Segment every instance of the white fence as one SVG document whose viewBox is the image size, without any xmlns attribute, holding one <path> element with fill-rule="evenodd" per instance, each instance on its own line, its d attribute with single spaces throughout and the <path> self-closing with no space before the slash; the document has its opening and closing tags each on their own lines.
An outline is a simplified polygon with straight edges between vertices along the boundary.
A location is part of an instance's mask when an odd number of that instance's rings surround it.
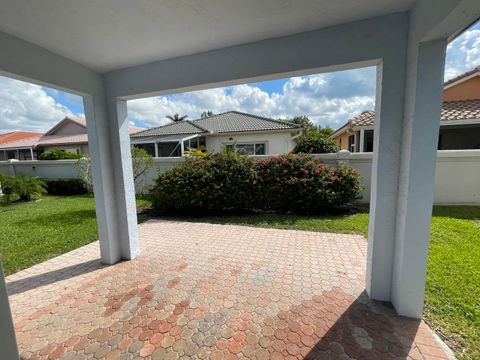
<svg viewBox="0 0 480 360">
<path fill-rule="evenodd" d="M 437 152 L 437 161 L 434 200 L 435 204 L 452 205 L 480 205 L 480 150 L 443 150 Z M 77 160 L 59 160 L 53 161 L 49 160 L 41 161 L 0 161 L 0 172 L 9 175 L 21 174 L 46 178 L 74 178 L 79 176 L 73 166 Z M 358 170 L 362 176 L 362 181 L 364 188 L 361 202 L 368 203 L 370 196 L 372 161 L 372 153 L 351 153 L 342 151 L 334 154 L 322 154 L 318 155 L 326 164 L 333 165 L 340 163 L 347 164 Z M 146 184 L 152 184 L 157 175 L 183 161 L 181 158 L 163 158 L 154 160 L 154 166 L 146 177 Z"/>
</svg>

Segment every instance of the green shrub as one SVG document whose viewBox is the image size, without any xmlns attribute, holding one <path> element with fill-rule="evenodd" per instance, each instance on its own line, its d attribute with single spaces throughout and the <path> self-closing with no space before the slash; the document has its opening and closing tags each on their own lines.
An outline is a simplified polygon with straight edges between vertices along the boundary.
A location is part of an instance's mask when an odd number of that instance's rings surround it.
<svg viewBox="0 0 480 360">
<path fill-rule="evenodd" d="M 221 154 L 209 154 L 201 158 L 187 158 L 185 162 L 159 175 L 152 190 L 152 204 L 155 211 L 163 213 L 198 213 L 228 210 L 240 211 L 251 210 L 303 213 L 319 213 L 344 207 L 358 198 L 361 190 L 360 176 L 354 169 L 344 166 L 331 168 L 309 155 L 286 155 L 257 161 L 251 157 L 239 155 L 235 153 L 223 153 Z"/>
<path fill-rule="evenodd" d="M 52 149 L 52 150 L 44 152 L 39 156 L 39 160 L 55 160 L 74 159 L 78 159 L 82 157 L 82 155 L 67 152 L 60 149 Z"/>
<path fill-rule="evenodd" d="M 301 137 L 293 151 L 295 153 L 306 153 L 311 154 L 330 153 L 334 153 L 340 151 L 338 146 L 333 139 L 328 138 L 326 135 L 318 131 L 314 131 L 307 134 Z"/>
<path fill-rule="evenodd" d="M 47 193 L 53 195 L 78 195 L 87 193 L 87 187 L 83 180 L 75 178 L 69 178 L 65 179 L 44 179 L 46 186 Z"/>
<path fill-rule="evenodd" d="M 23 175 L 15 176 L 6 177 L 2 183 L 2 190 L 7 198 L 7 202 L 10 201 L 13 196 L 18 196 L 19 200 L 24 201 L 29 201 L 35 197 L 39 197 L 46 193 L 45 186 L 44 182 L 40 178 L 36 177 L 31 177 Z"/>
<path fill-rule="evenodd" d="M 251 179 L 253 175 L 255 160 L 250 157 L 241 156 L 235 153 L 224 152 L 219 154 L 208 154 L 203 157 L 188 157 L 184 162 L 169 170 L 159 175 L 152 191 L 152 201 L 154 209 L 160 212 L 182 212 L 195 213 L 201 211 L 216 211 L 221 209 L 242 210 L 249 207 L 251 201 L 252 187 Z"/>
<path fill-rule="evenodd" d="M 271 157 L 265 160 L 259 160 L 256 167 L 254 185 L 255 183 L 255 197 L 257 201 L 257 207 L 266 210 L 281 212 L 308 213 L 320 213 L 341 208 L 357 199 L 361 190 L 360 179 L 358 172 L 350 167 L 344 166 L 330 167 L 309 155 L 301 154 L 299 155 L 288 155 L 276 157 Z"/>
</svg>

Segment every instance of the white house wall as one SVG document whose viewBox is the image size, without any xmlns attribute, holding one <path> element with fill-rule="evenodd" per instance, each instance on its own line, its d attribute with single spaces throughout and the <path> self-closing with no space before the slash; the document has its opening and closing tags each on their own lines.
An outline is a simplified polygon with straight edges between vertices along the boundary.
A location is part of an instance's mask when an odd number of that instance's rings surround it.
<svg viewBox="0 0 480 360">
<path fill-rule="evenodd" d="M 270 133 L 248 134 L 236 134 L 217 136 L 206 136 L 206 147 L 209 152 L 219 152 L 225 144 L 230 144 L 234 142 L 239 143 L 267 143 L 266 155 L 280 154 L 287 153 L 292 150 L 295 146 L 294 140 L 287 141 L 291 136 L 291 132 L 280 132 L 278 133 Z"/>
</svg>

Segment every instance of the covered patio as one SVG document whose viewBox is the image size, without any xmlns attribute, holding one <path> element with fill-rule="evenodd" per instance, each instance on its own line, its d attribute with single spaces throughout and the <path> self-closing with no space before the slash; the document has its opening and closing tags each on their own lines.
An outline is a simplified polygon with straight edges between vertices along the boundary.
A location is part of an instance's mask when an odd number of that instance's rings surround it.
<svg viewBox="0 0 480 360">
<path fill-rule="evenodd" d="M 357 277 L 345 279 L 350 287 L 339 287 L 335 276 L 322 287 L 320 303 L 333 305 L 328 314 L 348 314 L 351 308 L 374 309 L 375 300 L 391 302 L 397 314 L 419 319 L 422 315 L 436 153 L 442 93 L 446 43 L 480 17 L 478 0 L 370 0 L 280 1 L 225 1 L 221 6 L 215 1 L 160 2 L 140 1 L 119 4 L 115 0 L 82 2 L 42 2 L 0 0 L 0 74 L 81 95 L 84 103 L 92 161 L 101 262 L 110 265 L 125 260 L 134 260 L 98 270 L 98 274 L 104 274 L 101 291 L 97 295 L 92 272 L 79 279 L 79 290 L 91 289 L 92 302 L 108 290 L 125 290 L 126 297 L 115 298 L 105 320 L 93 315 L 106 326 L 119 309 L 127 311 L 118 301 L 142 294 L 141 302 L 147 305 L 151 298 L 150 282 L 161 274 L 162 291 L 168 294 L 167 269 L 164 262 L 157 263 L 149 254 L 162 249 L 167 223 L 154 224 L 160 239 L 157 250 L 148 239 L 142 253 L 138 235 L 127 116 L 127 101 L 131 99 L 263 80 L 371 66 L 377 66 L 377 91 L 369 237 L 366 251 L 365 284 Z M 15 334 L 6 291 L 0 285 L 0 346 L 6 359 L 18 358 Z M 25 344 L 21 329 L 25 326 L 35 334 L 50 328 L 16 318 L 20 345 Z M 77 318 L 60 317 L 57 323 L 65 334 L 76 328 Z M 32 316 L 33 302 L 26 301 L 19 307 L 13 299 L 13 313 Z M 60 315 L 69 313 L 63 307 L 73 301 L 67 297 L 40 305 L 38 310 L 52 314 L 48 304 L 61 301 Z M 289 255 L 274 247 L 272 264 L 282 264 Z M 413 320 L 396 320 L 383 330 L 386 335 L 403 322 L 419 325 Z M 192 303 L 196 295 L 190 294 L 172 311 L 186 311 L 186 299 Z M 122 284 L 129 279 L 137 285 L 137 291 L 130 295 Z M 317 251 L 308 261 L 321 266 L 322 253 Z M 248 323 L 254 317 L 253 308 L 247 307 L 244 321 Z M 339 245 L 334 254 L 341 260 L 347 250 Z M 180 247 L 192 240 L 185 236 L 175 239 Z M 205 274 L 213 274 L 212 261 L 204 264 Z M 308 286 L 301 286 L 297 299 L 309 293 Z M 136 267 L 142 269 L 143 277 L 131 277 Z M 227 278 L 215 291 L 227 291 Z M 292 305 L 314 305 L 309 300 Z M 176 27 L 178 19 L 189 26 Z M 374 338 L 361 330 L 357 335 Z M 133 271 L 116 272 L 118 267 Z M 56 344 L 69 340 L 60 337 Z"/>
<path fill-rule="evenodd" d="M 365 275 L 367 243 L 363 236 L 286 230 L 264 229 L 230 225 L 152 220 L 139 226 L 140 247 L 143 254 L 133 260 L 110 266 L 102 265 L 96 242 L 8 277 L 7 281 L 21 359 L 130 359 L 134 358 L 169 359 L 187 358 L 214 359 L 242 358 L 261 359 L 360 359 L 448 359 L 448 354 L 422 321 L 398 316 L 389 304 L 369 300 L 365 290 Z"/>
</svg>

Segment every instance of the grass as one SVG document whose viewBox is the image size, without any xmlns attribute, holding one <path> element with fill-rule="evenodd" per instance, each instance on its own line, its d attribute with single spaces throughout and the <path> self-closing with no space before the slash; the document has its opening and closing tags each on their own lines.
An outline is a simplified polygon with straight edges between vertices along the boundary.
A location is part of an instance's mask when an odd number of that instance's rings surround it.
<svg viewBox="0 0 480 360">
<path fill-rule="evenodd" d="M 432 328 L 444 338 L 460 359 L 467 360 L 480 359 L 480 207 L 435 207 L 433 213 L 426 291 L 425 318 Z M 6 273 L 10 274 L 89 243 L 97 239 L 97 230 L 92 196 L 74 196 L 68 197 L 46 196 L 40 201 L 26 204 L 8 205 L 0 205 L 0 221 L 2 228 L 0 235 L 0 254 L 3 258 Z M 216 223 L 340 233 L 352 233 L 366 235 L 368 231 L 368 209 L 360 208 L 356 213 L 348 215 L 326 216 L 307 216 L 264 214 L 213 216 L 197 218 L 187 220 Z M 136 205 L 140 207 L 148 206 L 148 200 L 139 200 Z M 139 221 L 146 220 L 144 215 Z"/>
<path fill-rule="evenodd" d="M 424 318 L 435 331 L 440 334 L 454 351 L 459 359 L 467 360 L 480 359 L 480 207 L 434 207 L 432 222 L 425 300 Z M 197 218 L 191 220 L 205 222 L 275 228 L 341 233 L 351 233 L 367 235 L 369 216 L 366 208 L 361 208 L 357 213 L 350 215 L 326 216 L 299 216 L 295 215 L 257 214 L 237 216 L 213 216 Z"/>
<path fill-rule="evenodd" d="M 13 273 L 97 240 L 98 236 L 93 195 L 83 195 L 81 196 L 46 196 L 36 202 L 24 203 L 16 203 L 8 205 L 0 204 L 0 253 L 6 275 Z M 136 205 L 141 206 L 145 205 L 146 200 L 139 200 Z"/>
</svg>

